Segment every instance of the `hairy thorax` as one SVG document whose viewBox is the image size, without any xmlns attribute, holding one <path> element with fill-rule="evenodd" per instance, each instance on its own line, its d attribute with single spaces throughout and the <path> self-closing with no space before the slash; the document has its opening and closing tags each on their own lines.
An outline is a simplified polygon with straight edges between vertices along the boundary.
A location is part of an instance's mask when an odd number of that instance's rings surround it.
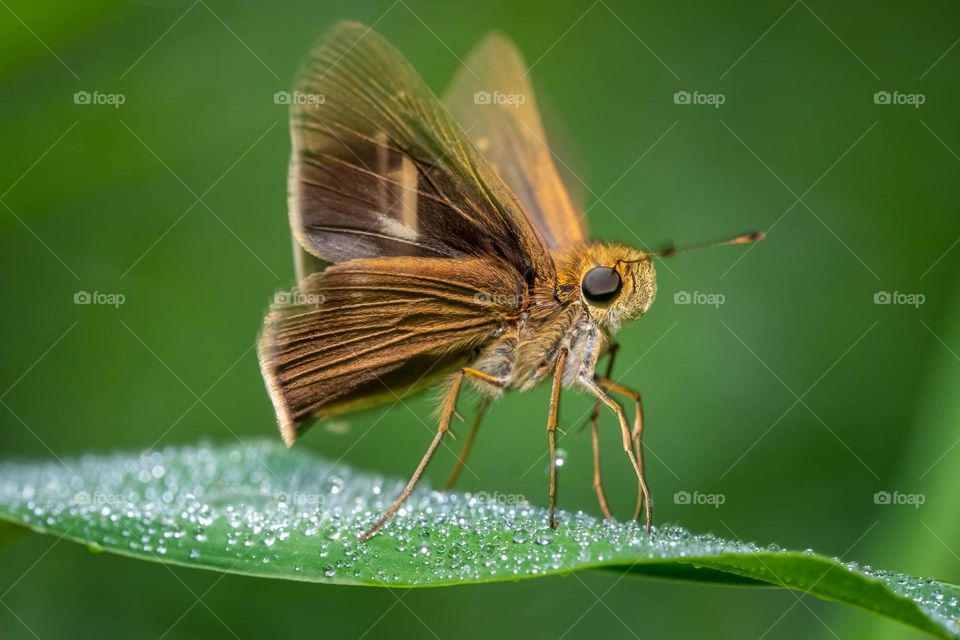
<svg viewBox="0 0 960 640">
<path fill-rule="evenodd" d="M 483 383 L 479 385 L 482 391 L 495 395 L 506 389 L 529 390 L 553 374 L 554 364 L 561 349 L 568 350 L 563 375 L 564 386 L 573 386 L 581 376 L 592 377 L 597 360 L 607 348 L 609 341 L 605 334 L 592 319 L 583 305 L 576 303 L 570 305 L 560 313 L 541 320 L 525 316 L 514 326 L 506 328 L 496 340 L 485 347 L 470 366 L 499 379 L 503 387 Z"/>
</svg>

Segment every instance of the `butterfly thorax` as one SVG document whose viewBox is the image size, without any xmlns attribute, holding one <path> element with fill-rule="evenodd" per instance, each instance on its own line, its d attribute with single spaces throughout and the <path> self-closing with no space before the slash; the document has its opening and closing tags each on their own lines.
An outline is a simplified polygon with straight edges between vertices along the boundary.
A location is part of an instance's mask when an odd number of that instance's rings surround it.
<svg viewBox="0 0 960 640">
<path fill-rule="evenodd" d="M 566 349 L 567 355 L 563 378 L 565 385 L 572 385 L 581 374 L 592 375 L 597 359 L 604 351 L 609 341 L 605 333 L 591 318 L 584 305 L 576 303 L 565 306 L 556 313 L 545 317 L 527 315 L 511 330 L 504 331 L 500 336 L 483 348 L 471 367 L 494 376 L 502 381 L 504 389 L 530 390 L 551 374 L 560 349 Z M 501 390 L 488 385 L 481 385 L 484 391 L 495 393 Z"/>
</svg>

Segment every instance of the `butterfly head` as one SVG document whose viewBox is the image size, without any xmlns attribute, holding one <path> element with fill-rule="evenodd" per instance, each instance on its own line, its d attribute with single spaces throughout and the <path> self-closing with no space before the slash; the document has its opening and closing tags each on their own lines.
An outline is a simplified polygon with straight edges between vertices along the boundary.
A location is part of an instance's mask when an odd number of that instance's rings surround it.
<svg viewBox="0 0 960 640">
<path fill-rule="evenodd" d="M 765 236 L 762 232 L 752 232 L 721 241 L 677 249 L 672 247 L 658 251 L 644 251 L 622 244 L 593 244 L 572 249 L 560 257 L 558 274 L 562 288 L 568 295 L 568 301 L 578 301 L 584 305 L 595 323 L 613 334 L 626 322 L 645 314 L 652 304 L 657 290 L 655 269 L 652 260 L 669 257 L 694 249 L 757 242 Z"/>
<path fill-rule="evenodd" d="M 615 332 L 626 322 L 642 315 L 651 307 L 656 294 L 656 274 L 651 258 L 642 251 L 620 244 L 594 244 L 569 253 L 562 262 L 561 279 L 566 283 L 572 301 L 579 301 L 586 309 L 595 323 L 611 332 Z"/>
</svg>

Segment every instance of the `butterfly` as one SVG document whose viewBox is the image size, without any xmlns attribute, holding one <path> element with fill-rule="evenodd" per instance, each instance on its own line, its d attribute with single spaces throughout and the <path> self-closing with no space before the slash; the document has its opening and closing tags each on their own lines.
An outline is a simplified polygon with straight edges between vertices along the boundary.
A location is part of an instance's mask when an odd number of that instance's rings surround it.
<svg viewBox="0 0 960 640">
<path fill-rule="evenodd" d="M 561 389 L 575 388 L 594 396 L 595 408 L 590 420 L 594 454 L 594 484 L 603 515 L 612 517 L 600 479 L 597 419 L 604 406 L 617 416 L 623 449 L 637 477 L 636 520 L 643 511 L 648 531 L 652 525 L 652 501 L 643 466 L 643 408 L 640 394 L 612 379 L 617 330 L 649 309 L 657 293 L 654 260 L 676 251 L 648 252 L 624 244 L 590 241 L 582 211 L 563 184 L 549 148 L 524 63 L 516 47 L 501 34 L 489 34 L 468 57 L 440 101 L 397 50 L 368 26 L 346 21 L 333 26 L 320 40 L 304 63 L 291 98 L 292 157 L 289 169 L 289 216 L 294 242 L 297 288 L 277 295 L 266 317 L 258 345 L 259 362 L 285 443 L 292 446 L 312 422 L 392 402 L 435 386 L 444 389 L 436 433 L 403 491 L 361 538 L 366 541 L 394 515 L 415 486 L 451 426 L 463 386 L 474 387 L 482 399 L 447 486 L 457 480 L 489 402 L 510 390 L 527 391 L 549 381 L 552 390 L 545 422 L 550 462 L 549 521 L 556 528 L 557 455 L 556 442 Z M 763 234 L 751 233 L 718 244 L 752 242 Z M 605 376 L 596 373 L 599 359 L 609 357 Z M 618 396 L 634 404 L 631 421 Z"/>
</svg>

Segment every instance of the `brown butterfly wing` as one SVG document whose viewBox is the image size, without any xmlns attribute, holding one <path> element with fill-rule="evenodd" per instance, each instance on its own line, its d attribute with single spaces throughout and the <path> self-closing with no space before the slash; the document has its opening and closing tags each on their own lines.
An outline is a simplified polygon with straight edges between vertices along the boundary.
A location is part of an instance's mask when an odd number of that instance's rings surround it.
<svg viewBox="0 0 960 640">
<path fill-rule="evenodd" d="M 351 259 L 385 256 L 454 257 L 491 257 L 504 261 L 532 282 L 535 274 L 551 276 L 554 268 L 545 244 L 513 193 L 494 172 L 461 128 L 398 51 L 366 26 L 349 22 L 335 25 L 311 52 L 299 77 L 291 111 L 293 150 L 289 188 L 291 225 L 297 241 L 309 254 L 334 263 Z"/>
<path fill-rule="evenodd" d="M 331 263 L 316 256 L 305 249 L 297 238 L 297 233 L 291 227 L 291 233 L 296 281 L 298 283 L 302 282 L 309 274 L 321 271 Z M 289 210 L 292 218 L 292 214 L 294 210 L 293 186 L 291 183 Z M 289 176 L 293 177 L 297 161 L 295 157 L 290 162 Z"/>
<path fill-rule="evenodd" d="M 525 302 L 526 285 L 514 269 L 499 261 L 482 258 L 391 257 L 350 260 L 305 277 L 299 290 L 271 308 L 259 344 L 259 357 L 285 442 L 292 444 L 310 420 L 394 399 L 435 381 L 437 377 L 460 365 L 503 324 L 516 321 Z"/>
<path fill-rule="evenodd" d="M 289 186 L 291 227 L 297 244 L 299 289 L 295 300 L 274 306 L 266 319 L 259 346 L 260 363 L 286 443 L 291 444 L 312 419 L 376 404 L 436 382 L 439 375 L 465 363 L 496 332 L 518 321 L 533 285 L 553 281 L 555 269 L 546 245 L 518 200 L 397 50 L 365 26 L 344 22 L 332 28 L 312 51 L 299 77 L 291 111 L 293 146 Z M 323 271 L 323 261 L 334 264 Z"/>
<path fill-rule="evenodd" d="M 551 250 L 556 250 L 583 242 L 588 238 L 584 217 L 568 193 L 556 169 L 539 114 L 533 89 L 528 79 L 527 67 L 515 45 L 502 34 L 492 33 L 476 46 L 461 66 L 444 96 L 444 102 L 470 136 L 483 155 L 517 197 Z"/>
</svg>

